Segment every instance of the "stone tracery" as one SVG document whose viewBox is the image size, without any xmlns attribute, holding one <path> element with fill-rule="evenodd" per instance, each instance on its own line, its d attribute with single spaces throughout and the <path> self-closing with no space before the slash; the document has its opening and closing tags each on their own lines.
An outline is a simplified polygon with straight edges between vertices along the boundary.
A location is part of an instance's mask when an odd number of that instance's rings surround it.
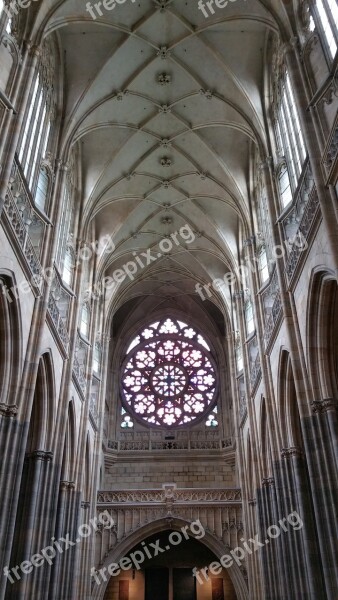
<svg viewBox="0 0 338 600">
<path fill-rule="evenodd" d="M 133 340 L 123 364 L 122 373 L 121 393 L 126 407 L 148 424 L 167 427 L 190 423 L 205 414 L 215 401 L 217 391 L 215 365 L 207 344 L 203 337 L 192 328 L 181 321 L 168 318 L 154 323 L 145 329 Z"/>
</svg>

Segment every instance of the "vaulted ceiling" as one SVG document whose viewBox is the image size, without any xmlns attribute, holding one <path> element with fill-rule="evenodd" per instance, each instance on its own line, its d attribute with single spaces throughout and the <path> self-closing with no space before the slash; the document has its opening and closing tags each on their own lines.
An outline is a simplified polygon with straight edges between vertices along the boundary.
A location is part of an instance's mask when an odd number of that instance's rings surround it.
<svg viewBox="0 0 338 600">
<path fill-rule="evenodd" d="M 198 7 L 198 0 L 143 0 L 139 2 L 127 0 L 109 12 L 102 7 L 103 15 L 94 20 L 86 10 L 84 0 L 70 0 L 45 7 L 45 35 L 57 31 L 64 58 L 65 108 L 62 141 L 64 148 L 78 142 L 82 161 L 84 227 L 95 221 L 95 236 L 112 234 L 116 249 L 102 260 L 102 272 L 109 275 L 148 249 L 158 258 L 145 267 L 138 269 L 134 280 L 128 278 L 112 292 L 115 309 L 134 297 L 148 311 L 167 305 L 182 307 L 201 303 L 195 291 L 195 282 L 208 283 L 215 277 L 221 277 L 236 264 L 238 235 L 248 235 L 250 219 L 249 193 L 250 159 L 253 145 L 265 145 L 265 121 L 263 103 L 264 58 L 268 32 L 277 30 L 278 18 L 282 18 L 284 7 L 282 1 L 234 0 L 221 9 L 214 6 L 215 14 L 207 18 Z M 174 244 L 170 255 L 158 257 L 158 242 L 187 224 L 194 232 L 195 242 Z M 214 291 L 212 301 L 221 307 L 227 297 Z"/>
</svg>

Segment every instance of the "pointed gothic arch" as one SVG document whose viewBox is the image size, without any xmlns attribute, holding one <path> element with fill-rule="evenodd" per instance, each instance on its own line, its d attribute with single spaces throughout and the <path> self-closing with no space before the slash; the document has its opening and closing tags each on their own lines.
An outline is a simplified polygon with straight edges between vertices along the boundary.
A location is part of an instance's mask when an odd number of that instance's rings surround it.
<svg viewBox="0 0 338 600">
<path fill-rule="evenodd" d="M 133 549 L 137 545 L 154 534 L 163 532 L 168 529 L 168 520 L 164 518 L 152 522 L 136 530 L 121 541 L 118 545 L 111 549 L 102 564 L 102 568 L 107 567 L 112 563 L 117 563 Z M 228 572 L 236 593 L 238 600 L 248 600 L 248 589 L 242 573 L 238 565 L 234 562 L 228 569 Z M 228 553 L 228 549 L 225 547 L 223 542 L 211 534 L 207 530 L 201 542 L 220 559 L 223 555 Z M 93 600 L 103 600 L 105 591 L 108 584 L 109 580 L 100 586 L 95 585 L 92 594 Z M 179 531 L 183 527 L 190 524 L 189 522 L 180 518 L 170 518 L 170 528 L 174 531 Z"/>
<path fill-rule="evenodd" d="M 338 397 L 338 341 L 336 335 L 338 323 L 338 289 L 336 277 L 333 271 L 317 268 L 312 274 L 308 299 L 307 312 L 307 326 L 308 368 L 314 393 L 314 400 L 319 401 L 325 399 Z"/>
<path fill-rule="evenodd" d="M 16 280 L 12 273 L 2 269 L 0 272 L 0 391 L 0 403 L 15 405 L 18 384 L 22 366 L 22 333 L 20 304 L 19 299 L 16 299 L 10 291 L 12 289 L 16 290 Z"/>
</svg>

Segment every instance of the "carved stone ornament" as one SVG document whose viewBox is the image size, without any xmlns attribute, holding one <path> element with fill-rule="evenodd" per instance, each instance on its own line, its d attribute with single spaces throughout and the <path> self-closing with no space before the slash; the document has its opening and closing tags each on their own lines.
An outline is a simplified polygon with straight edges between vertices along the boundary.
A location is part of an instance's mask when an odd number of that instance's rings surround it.
<svg viewBox="0 0 338 600">
<path fill-rule="evenodd" d="M 162 167 L 169 168 L 172 164 L 172 159 L 166 156 L 165 156 L 160 159 L 160 164 L 161 162 Z"/>
<path fill-rule="evenodd" d="M 161 73 L 160 73 L 157 78 L 158 83 L 162 86 L 166 86 L 171 84 L 172 80 L 172 78 L 170 74 L 165 72 Z"/>
</svg>

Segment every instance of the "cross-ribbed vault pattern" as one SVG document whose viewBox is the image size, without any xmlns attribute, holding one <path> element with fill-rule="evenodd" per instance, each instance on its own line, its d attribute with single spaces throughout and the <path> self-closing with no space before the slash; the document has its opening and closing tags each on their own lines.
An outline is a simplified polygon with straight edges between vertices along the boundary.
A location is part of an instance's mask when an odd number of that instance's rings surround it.
<svg viewBox="0 0 338 600">
<path fill-rule="evenodd" d="M 102 256 L 97 273 L 98 277 L 109 276 L 135 258 L 133 254 L 154 248 L 164 238 L 188 224 L 195 233 L 194 243 L 176 245 L 171 252 L 138 271 L 133 280 L 127 278 L 110 292 L 114 310 L 130 300 L 152 304 L 153 310 L 165 305 L 180 306 L 183 297 L 190 296 L 191 312 L 200 301 L 195 291 L 196 282 L 207 283 L 236 268 L 238 239 L 248 236 L 250 228 L 249 190 L 250 158 L 253 148 L 266 145 L 263 82 L 267 39 L 284 9 L 280 1 L 256 0 L 232 2 L 206 19 L 195 0 L 125 2 L 93 20 L 81 0 L 69 0 L 41 7 L 47 34 L 57 32 L 65 64 L 65 107 L 61 151 L 68 152 L 76 144 L 81 158 L 83 189 L 83 237 L 93 226 L 97 240 L 108 234 L 113 236 L 116 251 Z M 220 308 L 228 300 L 225 288 L 212 299 Z"/>
</svg>

